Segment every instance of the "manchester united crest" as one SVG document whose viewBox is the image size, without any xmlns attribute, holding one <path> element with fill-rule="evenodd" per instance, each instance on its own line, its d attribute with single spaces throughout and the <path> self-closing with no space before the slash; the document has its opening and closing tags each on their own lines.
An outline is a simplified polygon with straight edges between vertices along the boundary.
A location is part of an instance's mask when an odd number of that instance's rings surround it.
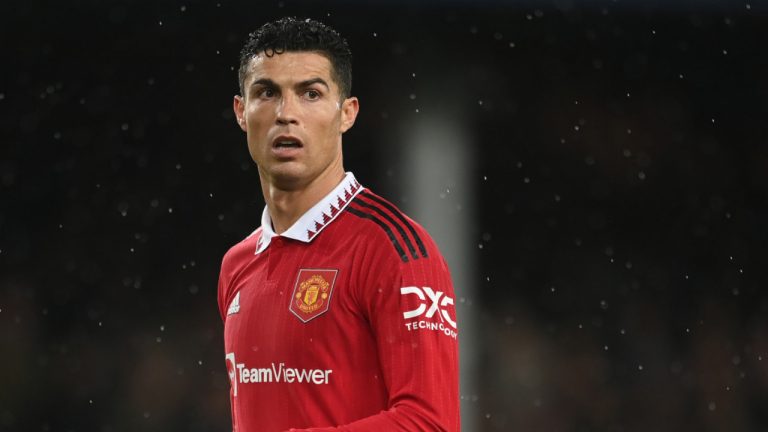
<svg viewBox="0 0 768 432">
<path fill-rule="evenodd" d="M 330 302 L 335 280 L 338 270 L 332 269 L 300 269 L 291 299 L 290 309 L 301 321 L 306 323 L 325 312 L 329 309 Z"/>
</svg>

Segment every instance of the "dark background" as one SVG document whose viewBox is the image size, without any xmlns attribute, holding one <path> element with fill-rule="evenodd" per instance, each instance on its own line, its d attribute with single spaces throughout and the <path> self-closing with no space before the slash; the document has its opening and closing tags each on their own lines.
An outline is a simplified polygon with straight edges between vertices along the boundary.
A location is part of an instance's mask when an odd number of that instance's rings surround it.
<svg viewBox="0 0 768 432">
<path fill-rule="evenodd" d="M 460 185 L 472 196 L 468 251 L 473 263 L 471 287 L 456 287 L 471 309 L 473 332 L 460 335 L 473 344 L 475 392 L 461 394 L 468 431 L 755 431 L 768 429 L 768 296 L 766 292 L 768 157 L 765 116 L 768 112 L 768 9 L 764 3 L 702 1 L 386 2 L 244 2 L 216 1 L 17 2 L 0 5 L 0 348 L 0 431 L 220 431 L 229 429 L 228 381 L 223 356 L 222 327 L 216 305 L 216 282 L 222 253 L 257 227 L 263 204 L 257 174 L 231 112 L 239 50 L 249 30 L 282 15 L 310 16 L 332 25 L 348 38 L 355 56 L 353 91 L 363 106 L 357 124 L 345 137 L 345 165 L 365 184 L 409 211 L 409 174 L 387 157 L 394 143 L 409 140 L 409 126 L 439 109 L 463 120 L 472 143 L 471 184 Z M 460 201 L 445 211 L 463 211 Z"/>
</svg>

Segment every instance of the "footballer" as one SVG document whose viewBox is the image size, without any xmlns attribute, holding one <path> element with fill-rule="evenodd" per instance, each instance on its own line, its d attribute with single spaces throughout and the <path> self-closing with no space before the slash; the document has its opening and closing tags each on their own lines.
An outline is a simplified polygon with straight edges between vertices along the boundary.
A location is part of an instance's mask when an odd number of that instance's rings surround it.
<svg viewBox="0 0 768 432">
<path fill-rule="evenodd" d="M 354 125 L 360 102 L 351 95 L 351 52 L 345 40 L 333 29 L 317 21 L 285 18 L 266 24 L 250 35 L 241 53 L 239 74 L 240 94 L 234 97 L 234 112 L 258 171 L 265 204 L 259 228 L 224 254 L 218 284 L 218 307 L 224 324 L 225 361 L 231 383 L 230 396 L 234 432 L 311 431 L 459 431 L 458 342 L 454 292 L 447 264 L 427 232 L 393 205 L 364 186 L 343 166 L 342 135 Z"/>
</svg>

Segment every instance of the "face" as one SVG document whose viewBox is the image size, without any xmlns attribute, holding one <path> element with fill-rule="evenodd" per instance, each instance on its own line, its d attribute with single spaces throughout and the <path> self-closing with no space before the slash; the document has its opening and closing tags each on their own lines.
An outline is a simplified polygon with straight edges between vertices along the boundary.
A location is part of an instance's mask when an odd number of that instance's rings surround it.
<svg viewBox="0 0 768 432">
<path fill-rule="evenodd" d="M 235 96 L 234 109 L 238 123 L 242 130 L 246 132 L 249 151 L 258 168 L 262 181 L 279 188 L 289 190 L 304 188 L 319 178 L 343 174 L 341 143 L 341 135 L 352 126 L 358 111 L 358 102 L 356 98 L 341 99 L 339 87 L 332 77 L 330 61 L 324 56 L 315 52 L 287 52 L 269 57 L 262 54 L 251 60 L 250 71 L 244 81 L 244 96 Z"/>
</svg>

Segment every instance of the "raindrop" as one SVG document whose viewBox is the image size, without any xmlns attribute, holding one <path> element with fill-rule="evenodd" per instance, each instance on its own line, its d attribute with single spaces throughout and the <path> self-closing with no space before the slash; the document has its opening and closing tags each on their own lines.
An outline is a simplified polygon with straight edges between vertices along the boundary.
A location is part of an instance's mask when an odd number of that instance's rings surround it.
<svg viewBox="0 0 768 432">
<path fill-rule="evenodd" d="M 638 174 L 638 178 L 641 180 L 645 180 L 646 178 L 646 174 L 642 171 L 641 170 Z"/>
<path fill-rule="evenodd" d="M 708 405 L 709 412 L 710 411 L 714 411 L 716 410 L 716 406 L 715 402 L 710 402 Z"/>
</svg>

